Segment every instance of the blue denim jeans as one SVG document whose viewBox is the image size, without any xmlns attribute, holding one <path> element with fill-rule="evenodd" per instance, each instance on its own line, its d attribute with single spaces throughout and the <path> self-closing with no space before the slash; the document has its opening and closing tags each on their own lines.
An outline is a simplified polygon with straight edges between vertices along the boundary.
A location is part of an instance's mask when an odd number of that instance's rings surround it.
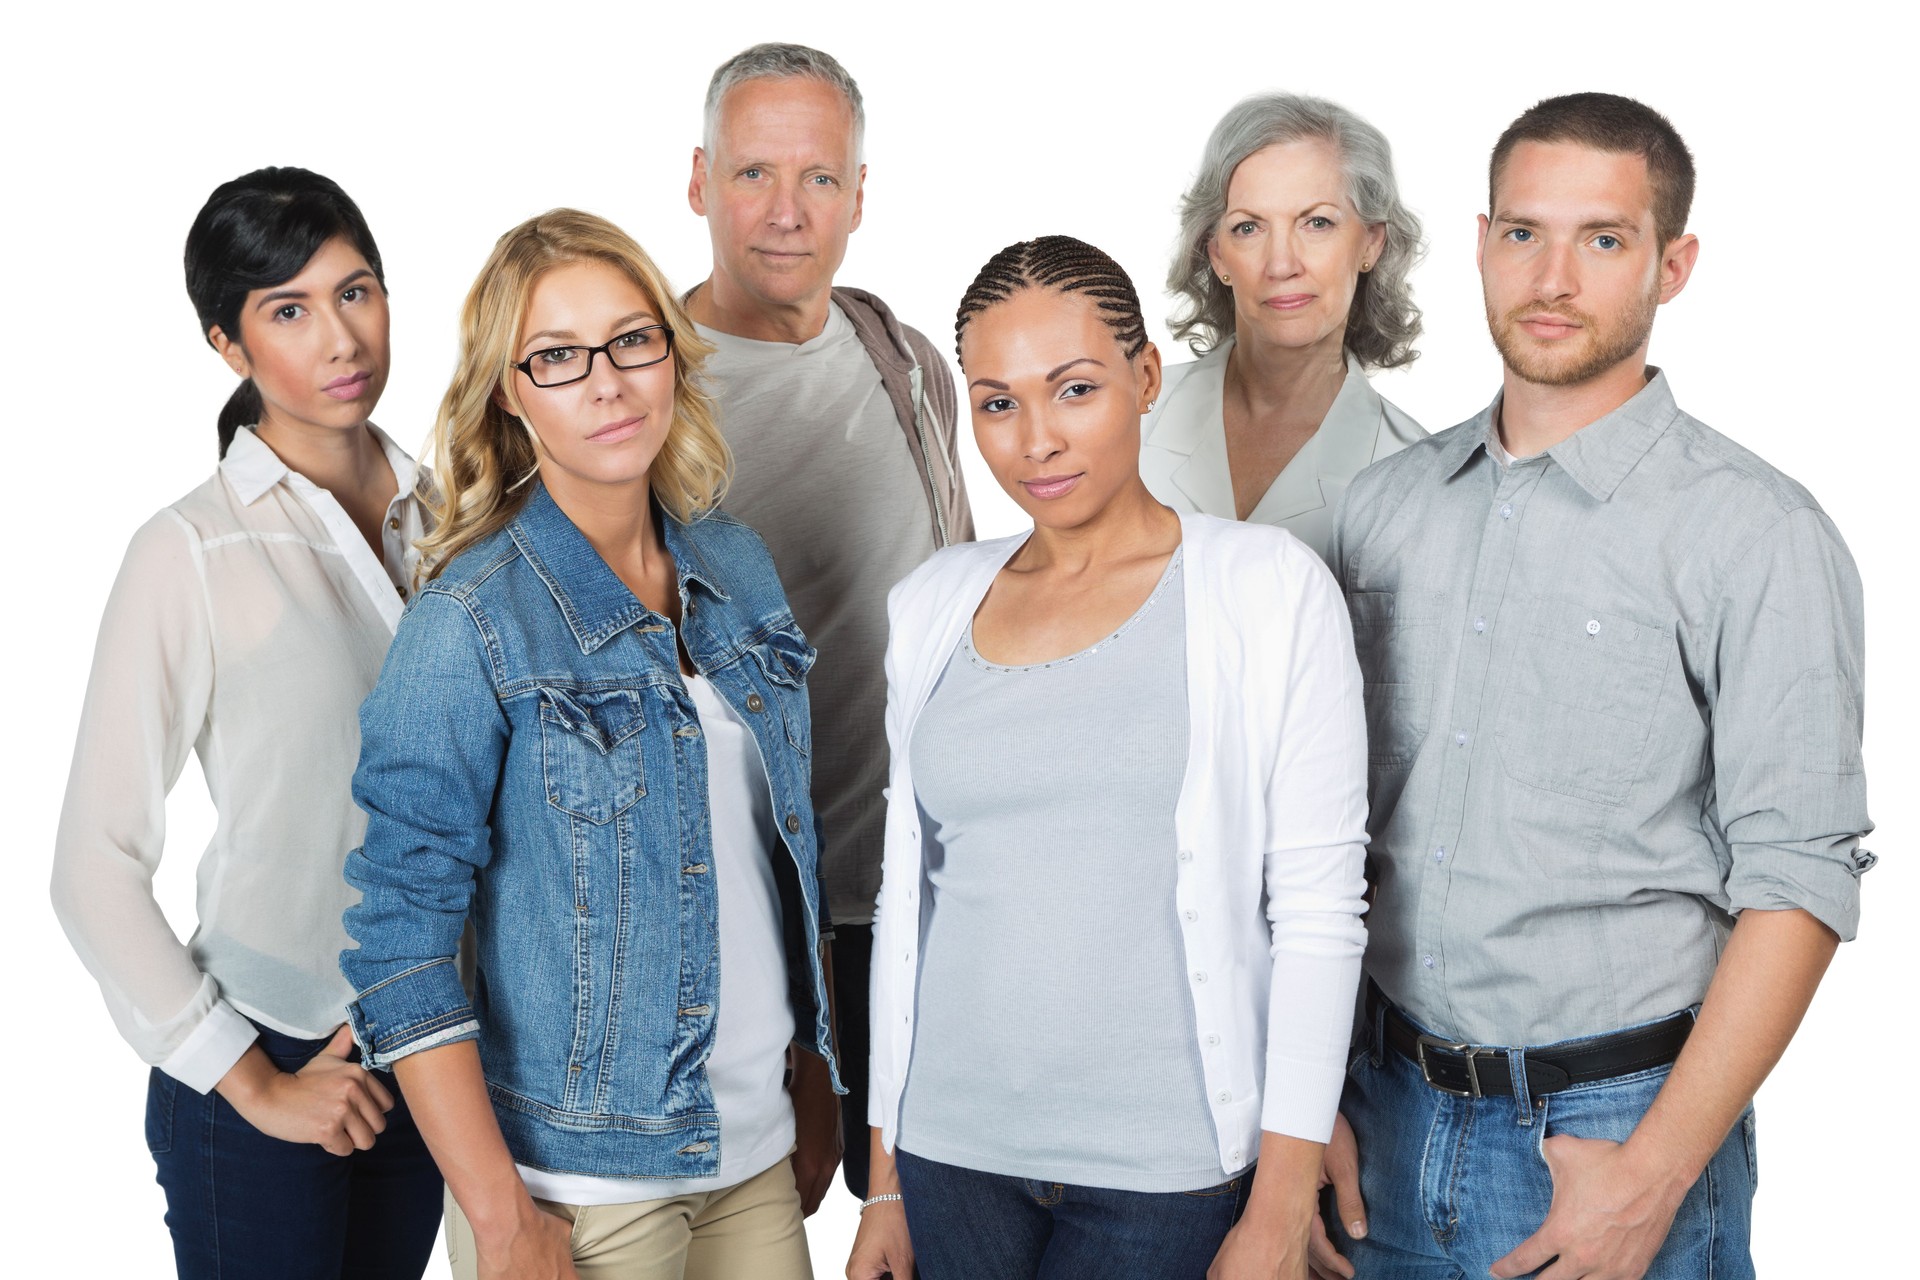
<svg viewBox="0 0 1920 1280">
<path fill-rule="evenodd" d="M 1416 1064 L 1380 1045 L 1375 1027 L 1374 1047 L 1359 1054 L 1350 1071 L 1341 1107 L 1356 1136 L 1369 1234 L 1354 1241 L 1329 1217 L 1332 1240 L 1353 1263 L 1359 1280 L 1475 1280 L 1542 1225 L 1551 1203 L 1552 1184 L 1540 1144 L 1557 1134 L 1624 1142 L 1650 1106 L 1671 1069 L 1664 1066 L 1535 1098 L 1461 1098 L 1426 1085 Z M 1684 1199 L 1666 1242 L 1646 1273 L 1646 1280 L 1750 1280 L 1755 1275 L 1749 1250 L 1752 1201 L 1757 1179 L 1753 1111 L 1749 1108 Z"/>
<path fill-rule="evenodd" d="M 257 1131 L 214 1091 L 204 1096 L 156 1069 L 151 1073 L 146 1118 L 147 1139 L 168 1204 L 166 1216 L 181 1280 L 252 1280 L 419 1280 L 430 1259 L 441 1213 L 443 1183 L 392 1077 L 381 1078 L 397 1099 L 372 1149 L 339 1158 L 314 1145 L 281 1141 Z M 282 1071 L 296 1071 L 324 1046 L 324 1041 L 302 1040 L 261 1027 L 259 1045 Z"/>
<path fill-rule="evenodd" d="M 1253 1181 L 1254 1169 L 1213 1187 L 1189 1192 L 1148 1193 L 1075 1186 L 980 1172 L 923 1159 L 899 1148 L 897 1164 L 919 1280 L 1202 1280 L 1226 1235 L 1241 1214 Z"/>
</svg>

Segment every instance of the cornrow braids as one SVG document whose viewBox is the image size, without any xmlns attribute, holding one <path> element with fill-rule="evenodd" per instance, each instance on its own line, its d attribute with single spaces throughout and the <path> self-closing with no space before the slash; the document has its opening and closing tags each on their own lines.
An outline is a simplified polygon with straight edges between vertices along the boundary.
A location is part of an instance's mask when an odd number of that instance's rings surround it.
<svg viewBox="0 0 1920 1280">
<path fill-rule="evenodd" d="M 1141 305 L 1133 283 L 1118 263 L 1103 251 L 1071 236 L 1050 235 L 1008 246 L 994 255 L 981 269 L 960 302 L 955 321 L 956 355 L 970 319 L 1027 287 L 1083 293 L 1094 299 L 1104 321 L 1114 332 L 1129 361 L 1143 349 L 1148 341 Z"/>
</svg>

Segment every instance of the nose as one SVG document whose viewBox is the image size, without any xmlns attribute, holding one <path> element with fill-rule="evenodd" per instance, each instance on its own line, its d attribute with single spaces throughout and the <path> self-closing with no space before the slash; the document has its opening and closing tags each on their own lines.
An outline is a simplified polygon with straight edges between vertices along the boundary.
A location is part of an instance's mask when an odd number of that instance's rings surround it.
<svg viewBox="0 0 1920 1280">
<path fill-rule="evenodd" d="M 783 178 L 775 183 L 772 190 L 767 211 L 768 226 L 781 230 L 797 230 L 802 224 L 801 206 L 797 183 L 792 180 Z"/>
<path fill-rule="evenodd" d="M 589 358 L 592 363 L 584 385 L 596 401 L 620 398 L 625 389 L 621 371 L 615 366 L 609 353 L 605 351 L 594 351 Z"/>
<path fill-rule="evenodd" d="M 1536 258 L 1536 272 L 1533 284 L 1535 296 L 1543 301 L 1554 301 L 1571 297 L 1578 292 L 1576 258 L 1577 246 L 1571 243 L 1549 245 Z"/>
<path fill-rule="evenodd" d="M 351 360 L 358 352 L 359 345 L 357 337 L 345 316 L 336 309 L 322 307 L 318 309 L 325 334 L 326 347 L 330 360 L 339 361 Z"/>
<path fill-rule="evenodd" d="M 1061 433 L 1055 429 L 1051 415 L 1043 408 L 1024 414 L 1022 425 L 1022 456 L 1031 463 L 1042 464 L 1059 455 L 1065 447 Z"/>
<path fill-rule="evenodd" d="M 1296 238 L 1296 232 L 1291 228 L 1268 237 L 1268 249 L 1265 270 L 1269 279 L 1284 280 L 1297 275 L 1300 269 L 1299 245 Z"/>
</svg>

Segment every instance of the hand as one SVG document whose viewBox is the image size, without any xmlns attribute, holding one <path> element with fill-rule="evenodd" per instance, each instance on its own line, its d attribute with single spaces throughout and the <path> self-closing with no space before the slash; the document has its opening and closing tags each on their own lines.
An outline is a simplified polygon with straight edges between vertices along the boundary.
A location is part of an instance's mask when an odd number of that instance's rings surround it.
<svg viewBox="0 0 1920 1280">
<path fill-rule="evenodd" d="M 476 1274 L 479 1280 L 578 1280 L 572 1253 L 572 1226 L 566 1219 L 542 1210 L 523 1194 L 520 1206 L 501 1228 L 483 1235 L 475 1228 Z"/>
<path fill-rule="evenodd" d="M 911 1280 L 915 1274 L 913 1253 L 903 1202 L 890 1201 L 872 1205 L 863 1210 L 845 1274 L 848 1280 L 876 1280 L 890 1276 L 895 1280 Z"/>
<path fill-rule="evenodd" d="M 1351 1238 L 1364 1238 L 1367 1232 L 1366 1213 L 1359 1185 L 1357 1142 L 1344 1114 L 1338 1114 L 1332 1136 L 1324 1154 L 1320 1182 L 1322 1189 L 1331 1184 L 1334 1189 L 1338 1218 Z M 1356 1275 L 1353 1266 L 1333 1245 L 1321 1215 L 1315 1213 L 1311 1227 L 1309 1267 L 1317 1280 L 1351 1280 Z"/>
<path fill-rule="evenodd" d="M 1318 1218 L 1310 1211 L 1296 1224 L 1248 1213 L 1229 1231 L 1206 1274 L 1208 1280 L 1307 1280 L 1309 1236 L 1307 1218 Z"/>
<path fill-rule="evenodd" d="M 810 1216 L 817 1210 L 831 1186 L 843 1152 L 839 1097 L 832 1090 L 831 1076 L 824 1061 L 814 1054 L 797 1048 L 793 1052 L 792 1076 L 788 1087 L 794 1105 L 797 1147 L 792 1159 L 795 1180 L 802 1200 L 803 1216 Z"/>
<path fill-rule="evenodd" d="M 370 1148 L 386 1126 L 385 1113 L 395 1105 L 392 1093 L 353 1060 L 355 1048 L 349 1027 L 341 1026 L 327 1045 L 297 1073 L 282 1072 L 256 1043 L 215 1087 L 247 1122 L 267 1136 L 295 1143 L 316 1143 L 331 1154 L 342 1156 Z"/>
<path fill-rule="evenodd" d="M 1635 1149 L 1612 1141 L 1557 1135 L 1544 1139 L 1543 1152 L 1554 1187 L 1548 1214 L 1540 1229 L 1490 1268 L 1492 1276 L 1505 1280 L 1538 1272 L 1540 1280 L 1640 1280 L 1666 1238 L 1689 1184 L 1646 1168 Z"/>
</svg>

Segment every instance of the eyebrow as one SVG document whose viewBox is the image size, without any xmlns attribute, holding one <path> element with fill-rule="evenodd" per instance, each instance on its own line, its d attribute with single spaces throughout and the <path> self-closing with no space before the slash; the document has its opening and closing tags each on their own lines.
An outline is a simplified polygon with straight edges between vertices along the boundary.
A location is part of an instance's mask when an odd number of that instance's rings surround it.
<svg viewBox="0 0 1920 1280">
<path fill-rule="evenodd" d="M 1643 229 L 1638 221 L 1624 214 L 1588 219 L 1579 224 L 1576 230 L 1583 232 L 1610 230 L 1629 230 L 1637 233 Z M 1544 228 L 1543 220 L 1525 215 L 1502 211 L 1495 216 L 1493 221 L 1501 224 L 1532 229 Z"/>
<path fill-rule="evenodd" d="M 1103 362 L 1091 357 L 1078 357 L 1057 367 L 1047 375 L 1046 381 L 1050 383 L 1058 379 L 1069 369 L 1079 364 L 1086 363 L 1101 368 L 1106 368 Z"/>
<path fill-rule="evenodd" d="M 257 310 L 279 302 L 291 300 L 298 301 L 309 298 L 307 291 L 295 289 L 284 289 L 271 292 L 264 296 L 256 306 Z M 363 267 L 357 269 L 350 273 L 334 286 L 332 292 L 339 292 L 360 279 L 373 277 L 372 269 Z"/>
<path fill-rule="evenodd" d="M 629 331 L 629 327 L 636 321 L 645 320 L 657 325 L 659 321 L 650 310 L 642 309 L 629 314 L 612 323 L 609 327 L 613 336 L 617 337 Z M 530 335 L 523 340 L 520 348 L 524 351 L 540 340 L 552 338 L 566 340 L 570 343 L 577 341 L 578 335 L 572 330 L 543 330 Z"/>
</svg>

